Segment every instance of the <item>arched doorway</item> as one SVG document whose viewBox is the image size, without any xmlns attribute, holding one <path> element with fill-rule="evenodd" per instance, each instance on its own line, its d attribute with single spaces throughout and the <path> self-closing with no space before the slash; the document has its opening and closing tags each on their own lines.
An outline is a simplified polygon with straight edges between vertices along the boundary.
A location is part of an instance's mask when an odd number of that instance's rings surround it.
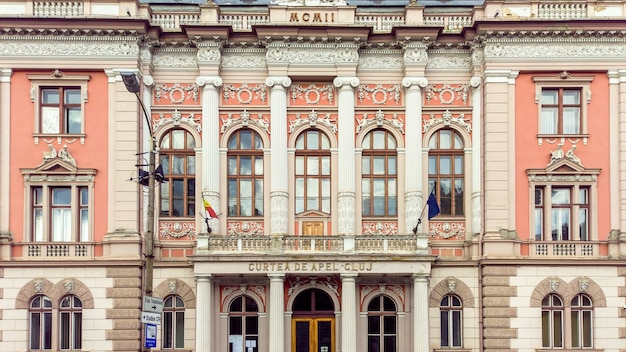
<svg viewBox="0 0 626 352">
<path fill-rule="evenodd" d="M 325 291 L 318 289 L 309 289 L 300 293 L 293 302 L 292 313 L 292 352 L 331 352 L 335 350 L 335 341 L 334 337 L 335 323 L 335 308 L 331 298 Z"/>
</svg>

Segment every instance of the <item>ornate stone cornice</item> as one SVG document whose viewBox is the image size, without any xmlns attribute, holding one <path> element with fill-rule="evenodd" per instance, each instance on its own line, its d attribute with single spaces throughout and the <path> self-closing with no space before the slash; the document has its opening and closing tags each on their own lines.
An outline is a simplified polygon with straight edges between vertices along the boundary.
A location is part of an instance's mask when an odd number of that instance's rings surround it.
<svg viewBox="0 0 626 352">
<path fill-rule="evenodd" d="M 226 48 L 222 50 L 221 63 L 221 67 L 226 69 L 231 68 L 243 69 L 250 68 L 248 69 L 266 68 L 266 50 L 258 48 L 249 48 L 243 49 Z"/>
<path fill-rule="evenodd" d="M 574 58 L 587 59 L 591 57 L 605 59 L 614 59 L 618 57 L 626 57 L 626 38 L 600 38 L 596 37 L 590 38 L 586 37 L 578 38 L 541 38 L 529 38 L 512 40 L 511 38 L 494 38 L 485 42 L 484 56 L 490 58 Z M 548 45 L 537 45 L 539 44 L 550 44 Z"/>
<path fill-rule="evenodd" d="M 367 70 L 395 70 L 402 69 L 404 64 L 402 57 L 402 51 L 398 49 L 373 49 L 369 50 L 361 50 L 358 65 L 360 70 L 366 69 Z"/>
<path fill-rule="evenodd" d="M 120 57 L 137 56 L 139 53 L 139 48 L 136 37 L 93 36 L 95 37 L 79 36 L 43 35 L 21 36 L 12 36 L 2 35 L 0 38 L 0 55 L 8 57 L 37 56 L 75 56 L 85 57 L 89 56 L 108 57 Z"/>
<path fill-rule="evenodd" d="M 166 48 L 155 48 L 153 52 L 152 61 L 152 65 L 155 67 L 178 68 L 192 68 L 196 69 L 198 66 L 197 52 L 195 48 L 185 47 L 178 48 L 172 47 L 168 47 Z"/>
<path fill-rule="evenodd" d="M 295 43 L 273 42 L 268 44 L 268 48 L 266 56 L 266 61 L 271 62 L 295 63 L 318 64 L 351 63 L 358 63 L 359 55 L 358 53 L 359 45 L 354 43 Z"/>
</svg>

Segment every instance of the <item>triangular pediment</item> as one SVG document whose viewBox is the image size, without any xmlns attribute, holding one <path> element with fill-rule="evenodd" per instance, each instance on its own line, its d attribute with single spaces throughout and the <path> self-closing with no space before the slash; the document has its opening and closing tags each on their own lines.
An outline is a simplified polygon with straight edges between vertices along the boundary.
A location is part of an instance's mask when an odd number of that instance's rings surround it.
<svg viewBox="0 0 626 352">
<path fill-rule="evenodd" d="M 78 177 L 83 181 L 92 180 L 98 170 L 89 168 L 79 168 L 64 159 L 58 158 L 46 161 L 34 168 L 22 168 L 21 171 L 26 180 L 48 181 L 53 180 L 74 180 Z"/>
<path fill-rule="evenodd" d="M 549 165 L 545 168 L 546 173 L 578 173 L 585 172 L 586 169 L 581 165 L 567 159 L 561 159 Z"/>
</svg>

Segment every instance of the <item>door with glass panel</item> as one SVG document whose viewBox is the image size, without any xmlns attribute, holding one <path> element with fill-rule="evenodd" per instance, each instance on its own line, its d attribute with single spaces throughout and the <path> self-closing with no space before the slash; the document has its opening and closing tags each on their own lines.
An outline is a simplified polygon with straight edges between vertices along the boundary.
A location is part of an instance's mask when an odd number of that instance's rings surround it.
<svg viewBox="0 0 626 352">
<path fill-rule="evenodd" d="M 334 351 L 334 318 L 294 318 L 292 321 L 292 352 L 329 352 Z"/>
</svg>

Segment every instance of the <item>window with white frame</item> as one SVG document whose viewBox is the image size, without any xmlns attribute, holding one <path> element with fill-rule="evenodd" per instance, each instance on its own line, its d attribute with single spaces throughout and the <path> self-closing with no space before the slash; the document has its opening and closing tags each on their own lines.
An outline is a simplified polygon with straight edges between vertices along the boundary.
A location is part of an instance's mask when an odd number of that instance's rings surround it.
<svg viewBox="0 0 626 352">
<path fill-rule="evenodd" d="M 196 172 L 195 163 L 195 140 L 192 134 L 184 129 L 171 129 L 161 137 L 159 154 L 161 164 L 163 171 L 165 183 L 160 185 L 160 216 L 167 217 L 195 217 L 195 203 L 196 181 L 195 176 Z"/>
<path fill-rule="evenodd" d="M 82 136 L 85 132 L 85 105 L 87 101 L 87 89 L 90 75 L 67 75 L 58 70 L 49 75 L 28 75 L 31 85 L 31 99 L 35 106 L 35 128 L 34 132 L 35 136 L 63 135 Z"/>
<path fill-rule="evenodd" d="M 593 77 L 583 76 L 574 76 L 567 72 L 564 72 L 556 76 L 536 76 L 532 78 L 535 83 L 535 100 L 538 106 L 538 136 L 543 137 L 566 136 L 586 136 L 588 133 L 587 110 L 587 106 L 590 101 L 591 94 L 590 87 Z"/>
<path fill-rule="evenodd" d="M 462 347 L 462 315 L 463 307 L 461 299 L 457 295 L 449 294 L 443 297 L 440 303 L 439 310 L 440 308 L 440 346 L 443 348 L 458 348 Z"/>
<path fill-rule="evenodd" d="M 534 205 L 534 214 L 533 219 L 535 240 L 540 241 L 559 241 L 580 240 L 585 241 L 590 240 L 590 191 L 591 187 L 587 185 L 536 185 L 533 187 Z"/>
<path fill-rule="evenodd" d="M 86 185 L 53 186 L 49 185 L 32 185 L 30 189 L 31 211 L 31 238 L 33 242 L 85 242 L 90 241 L 90 188 Z"/>
<path fill-rule="evenodd" d="M 185 307 L 184 302 L 180 296 L 176 295 L 170 295 L 164 299 L 163 308 L 163 324 L 162 322 L 163 330 L 163 340 L 162 345 L 163 349 L 171 349 L 184 348 L 185 313 Z"/>
<path fill-rule="evenodd" d="M 571 339 L 573 348 L 593 348 L 593 303 L 591 299 L 588 295 L 580 293 L 573 298 L 571 304 Z"/>
<path fill-rule="evenodd" d="M 229 347 L 228 352 L 244 351 L 249 352 L 258 352 L 259 346 L 258 304 L 250 296 L 242 295 L 234 299 L 231 303 L 229 309 L 229 321 L 228 330 L 229 340 L 228 345 Z"/>
<path fill-rule="evenodd" d="M 542 302 L 542 346 L 546 348 L 562 348 L 564 345 L 564 307 L 562 298 L 556 294 L 550 294 L 545 296 Z"/>
<path fill-rule="evenodd" d="M 364 137 L 362 145 L 363 151 L 361 164 L 362 168 L 361 190 L 362 194 L 362 215 L 365 217 L 378 217 L 389 216 L 394 217 L 398 215 L 398 197 L 397 193 L 398 183 L 397 142 L 391 132 L 383 129 L 377 129 L 370 132 Z"/>
<path fill-rule="evenodd" d="M 316 211 L 329 214 L 331 210 L 331 161 L 330 140 L 323 132 L 312 129 L 303 132 L 297 137 L 295 145 L 295 210 L 296 214 L 308 211 Z"/>
<path fill-rule="evenodd" d="M 429 141 L 428 170 L 429 174 L 428 185 L 429 192 L 433 191 L 439 205 L 442 216 L 465 216 L 464 201 L 465 166 L 464 163 L 464 146 L 463 139 L 460 133 L 453 129 L 439 129 L 431 136 Z"/>
<path fill-rule="evenodd" d="M 263 216 L 263 200 L 264 196 L 263 189 L 263 178 L 264 174 L 263 155 L 263 146 L 261 136 L 253 130 L 249 129 L 241 129 L 235 133 L 229 138 L 228 145 L 228 159 L 227 163 L 228 175 L 228 216 L 244 216 L 248 217 L 257 216 Z"/>
<path fill-rule="evenodd" d="M 76 295 L 69 295 L 62 297 L 59 303 L 58 310 L 54 309 L 51 299 L 45 295 L 38 295 L 32 298 L 29 308 L 29 351 L 36 351 L 67 350 L 71 351 L 82 350 L 82 337 L 83 323 L 82 314 L 83 306 L 81 301 Z M 52 346 L 58 344 L 58 349 Z M 58 324 L 54 321 L 58 318 Z"/>
<path fill-rule="evenodd" d="M 367 315 L 368 323 L 368 352 L 395 352 L 398 350 L 397 341 L 398 326 L 397 325 L 397 310 L 395 302 L 389 297 L 385 295 L 380 295 L 373 298 L 368 305 L 368 311 Z"/>
</svg>

